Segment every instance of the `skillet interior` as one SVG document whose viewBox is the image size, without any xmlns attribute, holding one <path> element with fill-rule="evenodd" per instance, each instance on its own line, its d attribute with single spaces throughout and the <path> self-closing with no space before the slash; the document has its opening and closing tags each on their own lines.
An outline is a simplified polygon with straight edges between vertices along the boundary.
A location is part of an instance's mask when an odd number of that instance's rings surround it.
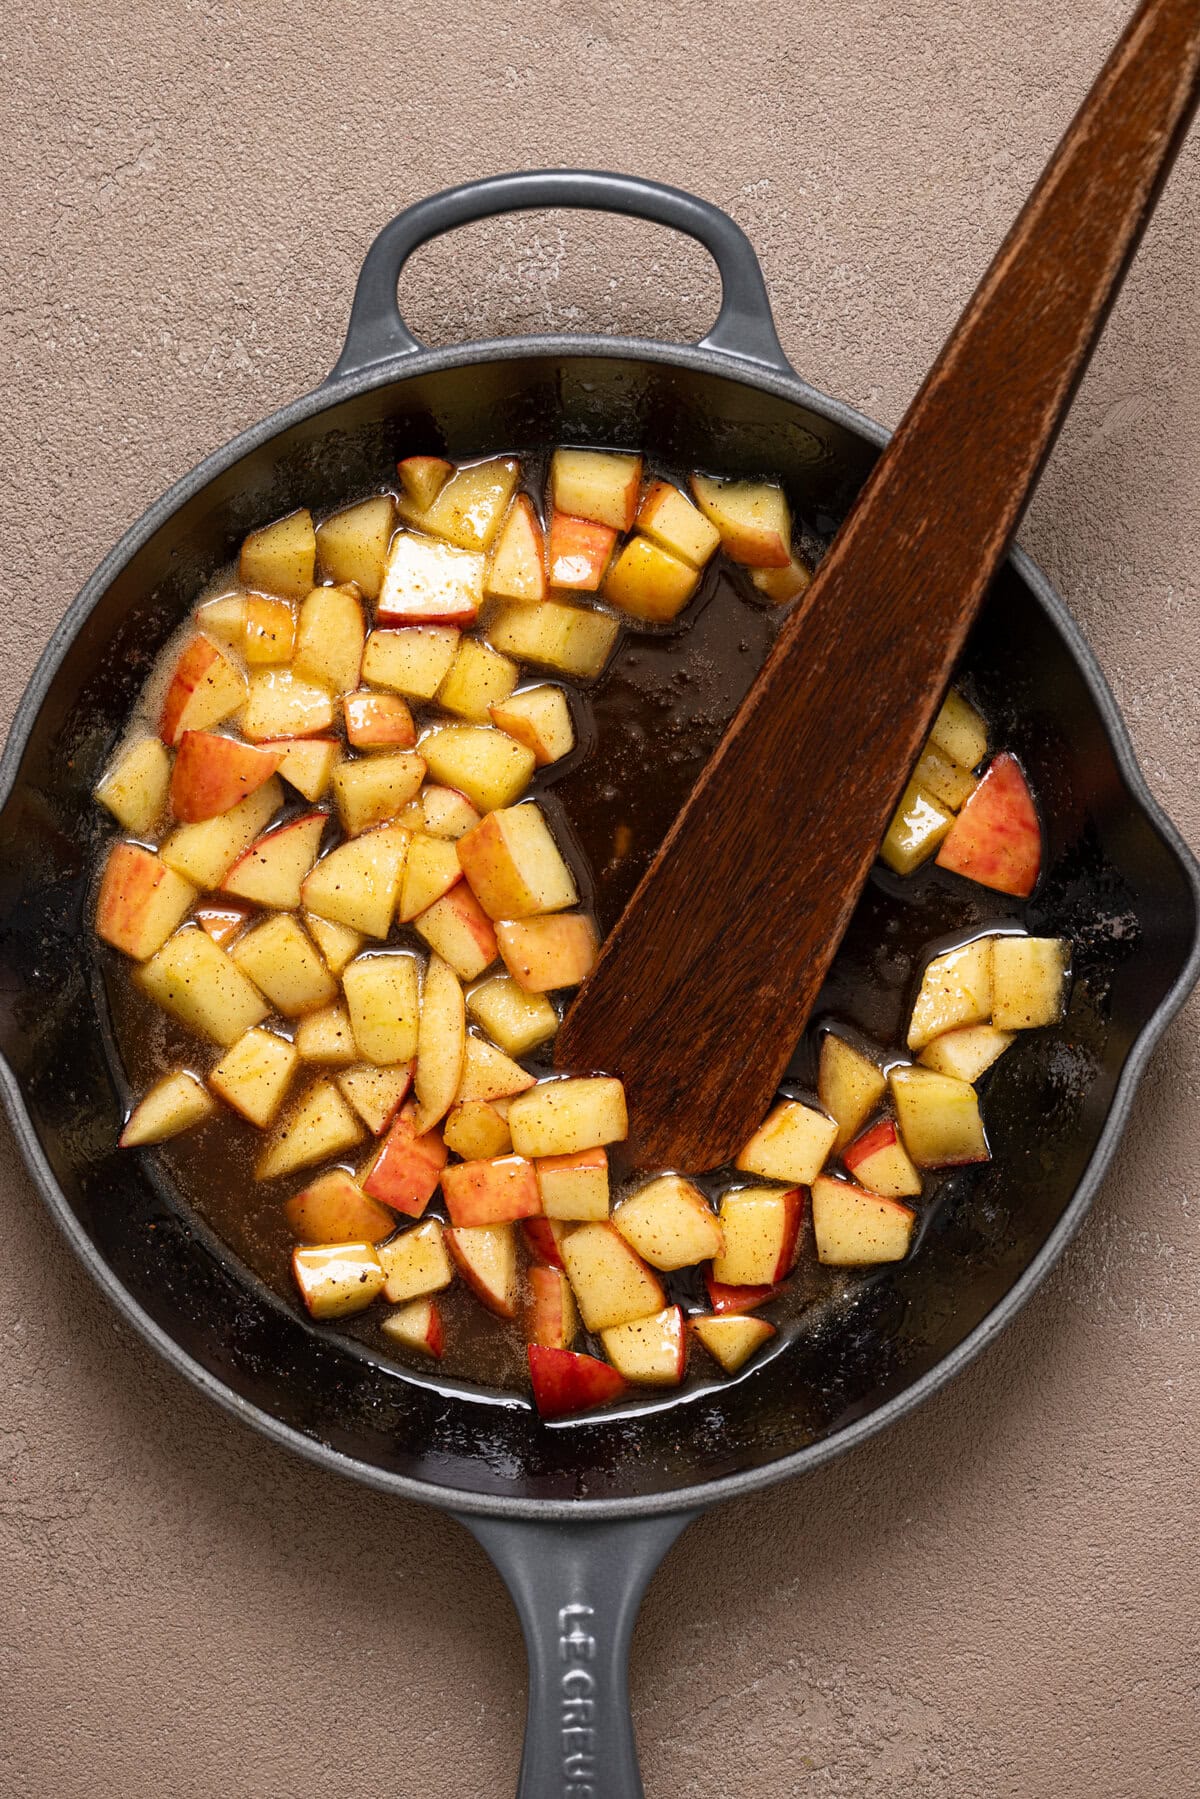
<svg viewBox="0 0 1200 1799">
<path fill-rule="evenodd" d="M 965 1182 L 949 1183 L 915 1260 L 865 1281 L 857 1304 L 828 1328 L 723 1389 L 669 1409 L 546 1429 L 514 1402 L 481 1403 L 373 1364 L 338 1339 L 315 1332 L 258 1286 L 144 1163 L 112 1150 L 118 1098 L 97 1019 L 99 985 L 85 913 L 92 849 L 102 828 L 89 793 L 150 663 L 208 575 L 229 559 L 247 528 L 298 504 L 331 505 L 375 483 L 403 447 L 458 456 L 556 441 L 641 444 L 666 463 L 782 473 L 809 518 L 830 529 L 869 470 L 875 445 L 770 380 L 759 393 L 692 352 L 552 354 L 506 349 L 493 360 L 441 364 L 317 411 L 260 442 L 185 500 L 112 577 L 66 652 L 36 720 L 0 826 L 0 1046 L 18 1081 L 38 1147 L 66 1204 L 50 1199 L 83 1252 L 110 1269 L 130 1299 L 189 1362 L 251 1409 L 351 1462 L 346 1471 L 435 1498 L 665 1503 L 690 1490 L 810 1449 L 815 1459 L 845 1427 L 874 1413 L 943 1362 L 1003 1302 L 1055 1234 L 1100 1146 L 1125 1058 L 1186 967 L 1197 931 L 1191 872 L 1123 777 L 1100 696 L 1055 614 L 1011 564 L 1002 572 L 967 654 L 977 691 L 1003 739 L 1025 758 L 1046 814 L 1049 870 L 1028 923 L 1069 932 L 1077 943 L 1075 994 L 1066 1030 L 1033 1038 L 995 1074 L 987 1105 L 998 1159 Z M 848 943 L 849 962 L 873 951 L 879 890 L 869 890 Z"/>
</svg>

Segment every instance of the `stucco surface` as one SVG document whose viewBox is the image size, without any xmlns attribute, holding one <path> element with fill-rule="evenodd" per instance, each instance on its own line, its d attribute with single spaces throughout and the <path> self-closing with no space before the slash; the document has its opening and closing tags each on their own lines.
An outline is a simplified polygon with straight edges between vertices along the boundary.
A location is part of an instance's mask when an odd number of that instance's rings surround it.
<svg viewBox="0 0 1200 1799">
<path fill-rule="evenodd" d="M 894 422 L 1077 102 L 1124 15 L 1116 0 L 947 0 L 638 7 L 625 0 L 388 6 L 9 0 L 0 44 L 4 453 L 0 690 L 6 720 L 56 619 L 119 531 L 205 451 L 324 375 L 336 356 L 358 262 L 374 230 L 404 204 L 455 179 L 543 163 L 628 167 L 691 187 L 731 209 L 759 246 L 788 353 L 815 384 Z M 1149 1071 L 1130 1132 L 1081 1238 L 1014 1328 L 960 1382 L 891 1435 L 810 1480 L 710 1514 L 676 1547 L 650 1591 L 636 1640 L 633 1692 L 650 1797 L 861 1799 L 1178 1799 L 1197 1791 L 1200 1578 L 1196 1526 L 1200 1061 L 1195 1004 L 1177 1021 Z M 516 1776 L 524 1689 L 519 1633 L 499 1582 L 471 1540 L 444 1516 L 351 1489 L 265 1445 L 204 1404 L 119 1324 L 64 1253 L 3 1128 L 0 1135 L 0 1790 L 11 1799 L 292 1794 L 506 1795 Z M 1200 139 L 1180 161 L 1022 534 L 1080 617 L 1118 694 L 1151 784 L 1195 844 L 1200 620 Z M 575 324 L 696 335 L 715 309 L 715 282 L 700 253 L 648 228 L 545 218 L 474 229 L 420 257 L 402 290 L 413 324 L 430 339 Z"/>
</svg>

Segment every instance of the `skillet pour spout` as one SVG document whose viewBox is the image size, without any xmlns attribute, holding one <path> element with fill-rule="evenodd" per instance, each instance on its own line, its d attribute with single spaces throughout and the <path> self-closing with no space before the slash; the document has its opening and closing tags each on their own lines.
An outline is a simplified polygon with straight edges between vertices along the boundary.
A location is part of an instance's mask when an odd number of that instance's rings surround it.
<svg viewBox="0 0 1200 1799">
<path fill-rule="evenodd" d="M 1090 652 L 1044 575 L 1019 551 L 1005 563 L 965 653 L 971 690 L 1026 764 L 1045 810 L 1046 872 L 1027 923 L 1071 933 L 1079 947 L 1068 1027 L 1034 1046 L 989 1091 L 1008 1149 L 937 1211 L 917 1255 L 864 1283 L 855 1306 L 723 1388 L 544 1426 L 523 1399 L 448 1382 L 383 1359 L 335 1329 L 317 1328 L 260 1283 L 185 1203 L 151 1153 L 119 1156 L 114 1141 L 129 1091 L 108 1023 L 103 974 L 90 928 L 96 782 L 153 658 L 248 530 L 301 504 L 328 509 L 375 488 L 401 452 L 472 458 L 498 446 L 635 444 L 664 465 L 777 472 L 797 505 L 831 532 L 870 472 L 885 432 L 798 378 L 780 351 L 758 262 L 734 221 L 696 197 L 623 175 L 561 170 L 498 177 L 425 200 L 393 220 L 367 254 L 344 352 L 330 380 L 217 451 L 154 504 L 106 559 L 71 607 L 33 677 L 0 765 L 0 1084 L 16 1137 L 47 1207 L 114 1305 L 175 1368 L 234 1415 L 330 1471 L 459 1514 L 498 1562 L 520 1607 L 535 1672 L 524 1794 L 626 1799 L 640 1790 L 625 1702 L 624 1656 L 637 1600 L 656 1563 L 697 1508 L 812 1469 L 901 1417 L 963 1368 L 1017 1312 L 1079 1226 L 1120 1135 L 1148 1055 L 1200 972 L 1200 879 L 1195 862 L 1146 789 L 1116 707 Z M 717 260 L 725 296 L 714 328 L 694 346 L 581 334 L 422 348 L 396 310 L 397 277 L 414 249 L 442 231 L 492 214 L 550 206 L 618 210 L 695 235 Z M 1002 1127 L 1006 1116 L 1039 1123 L 1021 1137 Z"/>
</svg>

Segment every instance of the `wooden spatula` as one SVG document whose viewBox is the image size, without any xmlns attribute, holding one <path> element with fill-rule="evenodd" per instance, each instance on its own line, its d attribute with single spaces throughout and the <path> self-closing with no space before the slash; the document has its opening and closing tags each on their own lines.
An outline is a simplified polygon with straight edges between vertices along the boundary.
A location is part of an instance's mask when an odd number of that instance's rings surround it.
<svg viewBox="0 0 1200 1799">
<path fill-rule="evenodd" d="M 633 1152 L 640 1165 L 703 1170 L 729 1160 L 766 1112 L 811 1009 L 986 590 L 1007 548 L 1194 110 L 1200 77 L 1200 0 L 1146 0 L 1125 32 L 971 301 L 616 927 L 558 1034 L 555 1062 L 564 1069 L 616 1071 L 627 1085 Z"/>
</svg>

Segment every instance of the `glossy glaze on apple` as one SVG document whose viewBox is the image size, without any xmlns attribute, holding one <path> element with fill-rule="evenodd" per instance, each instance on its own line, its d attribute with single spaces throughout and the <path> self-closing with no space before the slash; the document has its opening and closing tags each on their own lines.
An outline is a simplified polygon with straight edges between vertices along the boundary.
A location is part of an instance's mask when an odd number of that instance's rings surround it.
<svg viewBox="0 0 1200 1799">
<path fill-rule="evenodd" d="M 569 754 L 541 769 L 520 798 L 537 800 L 575 877 L 581 904 L 606 929 L 625 901 L 762 660 L 779 616 L 747 574 L 722 553 L 710 560 L 693 597 L 672 621 L 630 620 L 597 679 L 583 687 L 524 666 L 520 691 L 552 680 L 574 689 L 571 705 L 577 743 Z M 905 1062 L 905 1011 L 915 971 L 932 939 L 939 951 L 948 932 L 966 940 L 1020 915 L 1020 908 L 962 878 L 947 876 L 930 867 L 900 878 L 881 867 L 855 918 L 810 1036 L 799 1048 L 784 1094 L 808 1099 L 804 1119 L 818 1118 L 816 1043 L 831 1019 L 846 1042 L 867 1039 L 869 1058 L 883 1069 Z M 212 1117 L 150 1150 L 168 1167 L 181 1193 L 261 1276 L 290 1300 L 296 1292 L 289 1266 L 295 1240 L 283 1214 L 287 1198 L 322 1172 L 318 1165 L 279 1181 L 253 1179 L 262 1134 L 223 1105 Z M 490 1387 L 529 1390 L 522 1316 L 508 1322 L 491 1315 L 457 1278 L 435 1293 L 416 1322 L 424 1332 L 434 1312 L 437 1341 L 402 1349 L 383 1329 L 390 1309 L 379 1304 L 339 1319 L 337 1326 L 417 1366 Z M 796 1264 L 760 1312 L 782 1330 L 770 1345 L 764 1328 L 745 1354 L 772 1352 L 793 1329 L 817 1327 L 823 1300 L 843 1296 L 862 1276 L 839 1265 L 848 1258 L 862 1265 L 906 1251 L 914 1222 L 905 1204 L 891 1202 L 904 1239 L 882 1249 L 856 1237 L 834 1244 L 828 1217 L 848 1191 L 844 1180 L 818 1188 L 829 1266 L 814 1253 L 811 1208 L 804 1203 Z M 197 1050 L 197 1041 L 128 978 L 131 962 L 106 955 L 104 966 L 117 1037 L 134 1094 L 142 1093 L 167 1068 L 189 1068 L 203 1078 L 221 1052 Z M 679 1303 L 690 1317 L 707 1314 L 709 1296 L 698 1267 L 659 1273 L 665 1304 Z M 692 1344 L 687 1389 L 713 1381 L 723 1326 Z M 697 1176 L 696 1185 L 716 1210 L 723 1194 L 761 1182 L 756 1172 L 723 1170 Z M 647 1178 L 624 1165 L 619 1143 L 608 1142 L 614 1204 L 646 1187 Z M 158 679 L 147 684 L 146 716 L 153 724 L 181 646 L 176 643 L 163 656 Z M 931 1170 L 918 1183 L 916 1230 L 930 1215 L 946 1176 Z M 314 810 L 290 791 L 271 828 Z M 548 1074 L 549 1043 L 520 1059 L 533 1074 Z M 785 1192 L 788 1180 L 768 1160 L 764 1191 Z M 294 1037 L 297 1021 L 273 1016 L 264 1021 L 280 1038 Z M 333 1160 L 360 1170 L 370 1143 Z M 388 940 L 426 948 L 408 926 Z M 574 1349 L 595 1351 L 600 1345 L 581 1331 L 572 1341 Z M 810 558 L 820 544 L 816 532 L 797 536 Z M 423 1216 L 445 1216 L 442 1192 L 438 1191 Z M 437 713 L 410 700 L 419 728 Z M 475 636 L 488 637 L 489 613 L 483 612 Z M 920 802 L 926 816 L 939 803 L 926 792 Z M 640 1342 L 632 1350 L 635 1368 L 647 1352 Z M 532 480 L 529 489 L 539 502 L 543 482 Z M 222 720 L 213 729 L 227 735 L 235 726 Z M 744 1346 L 730 1343 L 735 1366 Z"/>
</svg>

